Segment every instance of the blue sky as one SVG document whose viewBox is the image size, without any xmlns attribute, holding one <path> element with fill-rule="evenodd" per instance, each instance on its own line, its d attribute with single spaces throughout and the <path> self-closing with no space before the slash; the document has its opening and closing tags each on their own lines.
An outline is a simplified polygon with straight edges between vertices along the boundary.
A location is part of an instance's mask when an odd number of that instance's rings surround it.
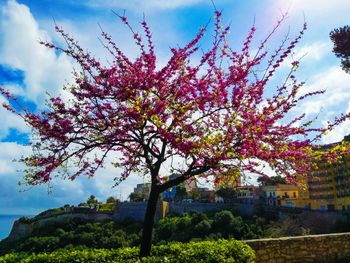
<svg viewBox="0 0 350 263">
<path fill-rule="evenodd" d="M 98 24 L 111 34 L 123 50 L 132 57 L 137 56 L 137 49 L 132 44 L 130 34 L 120 23 L 111 10 L 122 14 L 124 9 L 131 22 L 137 29 L 137 22 L 141 21 L 144 13 L 152 29 L 160 66 L 169 56 L 169 47 L 183 44 L 191 38 L 199 27 L 205 24 L 213 15 L 212 3 L 208 0 L 174 0 L 170 1 L 154 0 L 116 0 L 112 1 L 92 0 L 79 1 L 61 0 L 23 0 L 0 0 L 0 84 L 15 93 L 27 107 L 34 110 L 44 108 L 45 93 L 62 94 L 63 85 L 70 82 L 73 62 L 63 55 L 55 53 L 38 44 L 38 40 L 48 40 L 63 45 L 62 40 L 54 31 L 54 21 L 77 38 L 81 45 L 91 51 L 103 60 L 106 56 L 98 40 L 99 30 Z M 277 45 L 290 27 L 290 37 L 296 35 L 302 27 L 305 18 L 308 24 L 308 30 L 295 52 L 294 57 L 298 58 L 306 54 L 297 73 L 298 79 L 306 81 L 305 91 L 327 88 L 327 93 L 302 104 L 295 111 L 305 111 L 310 117 L 320 112 L 320 125 L 341 112 L 350 112 L 350 75 L 343 72 L 339 67 L 340 61 L 333 55 L 329 33 L 333 28 L 345 25 L 349 22 L 350 2 L 346 0 L 338 0 L 337 4 L 328 0 L 244 0 L 215 0 L 217 8 L 224 11 L 224 21 L 232 26 L 230 41 L 234 47 L 239 47 L 254 20 L 257 28 L 256 38 L 257 42 L 267 35 L 282 12 L 288 11 L 288 18 L 270 43 L 270 49 Z M 2 123 L 0 127 L 0 214 L 33 214 L 47 208 L 61 206 L 67 203 L 76 204 L 87 199 L 89 195 L 93 194 L 103 201 L 109 196 L 126 198 L 137 182 L 141 183 L 144 179 L 135 175 L 116 188 L 111 188 L 113 178 L 118 176 L 120 171 L 108 166 L 92 179 L 80 178 L 74 182 L 55 179 L 52 183 L 52 192 L 48 195 L 48 186 L 39 186 L 28 189 L 19 187 L 17 183 L 21 180 L 20 164 L 11 160 L 30 153 L 30 148 L 26 144 L 30 138 L 30 129 L 17 117 L 1 108 L 0 111 Z M 340 140 L 344 135 L 349 133 L 350 123 L 345 123 L 323 139 L 324 144 Z M 281 67 L 281 74 L 276 75 L 275 80 L 277 84 L 289 66 L 288 61 Z M 0 97 L 0 103 L 4 102 L 6 98 Z M 207 38 L 201 45 L 206 45 Z"/>
</svg>

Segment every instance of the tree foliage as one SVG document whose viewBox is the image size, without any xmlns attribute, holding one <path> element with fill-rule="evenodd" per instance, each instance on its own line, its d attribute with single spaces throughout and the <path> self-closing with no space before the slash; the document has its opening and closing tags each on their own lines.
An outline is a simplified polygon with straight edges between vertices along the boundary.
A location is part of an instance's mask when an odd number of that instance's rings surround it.
<svg viewBox="0 0 350 263">
<path fill-rule="evenodd" d="M 94 195 L 90 195 L 86 202 L 89 206 L 93 206 L 98 204 L 98 201 Z"/>
<path fill-rule="evenodd" d="M 106 199 L 106 203 L 110 203 L 115 204 L 120 201 L 117 200 L 117 199 L 112 196 L 111 196 Z"/>
<path fill-rule="evenodd" d="M 272 176 L 268 177 L 264 176 L 260 176 L 257 180 L 257 182 L 264 186 L 271 186 L 281 184 L 286 184 L 288 183 L 285 177 L 283 177 L 279 175 L 275 176 Z"/>
<path fill-rule="evenodd" d="M 256 69 L 268 55 L 265 46 L 271 35 L 266 38 L 252 56 L 250 49 L 251 42 L 256 28 L 252 27 L 245 41 L 241 52 L 235 52 L 228 45 L 229 27 L 222 27 L 221 13 L 216 11 L 213 46 L 203 54 L 199 64 L 191 64 L 191 57 L 199 48 L 199 42 L 203 37 L 207 27 L 202 27 L 196 37 L 183 47 L 171 48 L 172 56 L 164 67 L 156 68 L 157 60 L 149 28 L 145 20 L 141 23 L 147 40 L 142 39 L 140 34 L 134 33 L 134 38 L 141 51 L 140 56 L 133 61 L 126 57 L 106 32 L 102 31 L 105 47 L 112 57 L 112 63 L 104 65 L 87 52 L 70 36 L 57 25 L 56 30 L 66 40 L 68 47 L 62 48 L 50 43 L 42 44 L 62 52 L 73 58 L 81 67 L 81 72 L 74 72 L 75 82 L 65 88 L 74 98 L 67 101 L 59 97 L 50 97 L 47 110 L 40 113 L 33 113 L 25 109 L 19 112 L 5 102 L 4 107 L 20 115 L 36 132 L 37 142 L 33 144 L 33 155 L 21 159 L 28 167 L 25 178 L 30 185 L 49 182 L 55 173 L 67 173 L 71 180 L 82 174 L 92 175 L 104 162 L 109 153 L 120 152 L 122 157 L 115 156 L 114 165 L 124 170 L 120 180 L 124 180 L 134 171 L 144 172 L 151 175 L 153 184 L 162 191 L 196 175 L 204 176 L 221 174 L 229 168 L 261 173 L 257 168 L 259 164 L 254 159 L 266 161 L 280 174 L 291 176 L 291 171 L 303 174 L 307 168 L 305 160 L 309 159 L 313 140 L 308 137 L 313 132 L 318 139 L 328 128 L 308 128 L 310 120 L 296 127 L 294 123 L 302 119 L 304 115 L 298 116 L 287 123 L 280 121 L 304 98 L 324 92 L 318 91 L 299 96 L 299 91 L 303 83 L 298 83 L 293 74 L 297 61 L 293 62 L 290 74 L 269 99 L 265 93 L 270 79 L 304 34 L 305 26 L 298 36 L 285 47 L 285 42 L 271 55 L 266 69 L 259 76 Z M 181 158 L 184 164 L 180 167 L 172 166 L 181 176 L 167 182 L 167 175 L 159 175 L 160 166 L 175 157 Z M 11 93 L 1 88 L 3 94 L 11 101 L 18 101 Z M 329 125 L 328 130 L 347 117 L 343 116 Z M 121 16 L 121 21 L 133 31 L 126 17 Z M 66 168 L 70 165 L 80 168 L 75 171 Z M 223 60 L 230 66 L 224 67 Z M 92 160 L 90 153 L 96 154 Z"/>
<path fill-rule="evenodd" d="M 282 22 L 284 16 L 256 49 L 251 47 L 256 27 L 251 27 L 240 51 L 234 51 L 230 46 L 228 38 L 230 27 L 223 25 L 221 12 L 215 11 L 213 38 L 210 47 L 202 52 L 198 63 L 193 59 L 200 49 L 200 43 L 208 27 L 202 27 L 194 38 L 182 47 L 170 48 L 171 56 L 165 66 L 159 67 L 150 29 L 146 21 L 142 21 L 143 35 L 136 32 L 125 16 L 120 16 L 121 21 L 131 30 L 136 45 L 140 50 L 139 56 L 133 60 L 127 57 L 107 33 L 102 30 L 102 42 L 110 56 L 107 63 L 103 63 L 81 47 L 77 41 L 57 25 L 56 30 L 67 43 L 67 47 L 60 47 L 51 43 L 41 42 L 46 46 L 70 57 L 82 68 L 74 72 L 74 82 L 64 88 L 73 98 L 50 97 L 46 110 L 39 113 L 30 112 L 26 109 L 16 110 L 13 105 L 19 102 L 8 90 L 0 89 L 11 103 L 4 103 L 4 107 L 22 117 L 35 133 L 36 139 L 33 144 L 33 155 L 20 159 L 26 164 L 25 177 L 28 184 L 33 185 L 50 182 L 55 175 L 73 180 L 80 175 L 93 176 L 98 169 L 104 165 L 108 157 L 114 158 L 112 164 L 123 169 L 123 173 L 116 180 L 117 185 L 135 171 L 151 176 L 151 190 L 145 217 L 141 255 L 149 254 L 157 200 L 162 192 L 195 176 L 214 178 L 231 170 L 247 171 L 262 174 L 258 160 L 268 163 L 278 174 L 284 175 L 293 180 L 293 174 L 305 174 L 310 167 L 308 160 L 314 157 L 313 144 L 325 132 L 346 119 L 347 115 L 337 118 L 325 127 L 309 127 L 314 122 L 304 119 L 304 114 L 288 119 L 284 118 L 304 99 L 325 92 L 317 91 L 305 94 L 299 94 L 303 84 L 297 81 L 294 75 L 299 63 L 293 60 L 290 72 L 276 89 L 271 86 L 270 81 L 278 68 L 287 58 L 304 33 L 306 26 L 289 43 L 286 38 L 274 52 L 269 53 L 266 47 L 270 38 Z M 325 158 L 337 158 L 339 150 L 321 155 Z M 170 167 L 168 175 L 160 173 L 161 167 Z M 175 173 L 180 175 L 170 180 L 169 175 Z"/>
<path fill-rule="evenodd" d="M 338 58 L 341 58 L 341 62 L 342 68 L 345 72 L 350 73 L 350 28 L 348 25 L 346 26 L 335 29 L 330 32 L 330 38 L 334 44 L 333 51 Z"/>
</svg>

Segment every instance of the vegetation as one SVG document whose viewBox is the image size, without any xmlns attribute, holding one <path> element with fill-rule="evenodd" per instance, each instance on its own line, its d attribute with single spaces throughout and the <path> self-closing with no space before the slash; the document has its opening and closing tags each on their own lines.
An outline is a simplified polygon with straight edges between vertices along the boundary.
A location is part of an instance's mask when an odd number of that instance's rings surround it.
<svg viewBox="0 0 350 263">
<path fill-rule="evenodd" d="M 105 249 L 92 249 L 70 250 L 60 250 L 49 253 L 41 253 L 37 254 L 25 253 L 13 253 L 0 257 L 0 262 L 13 263 L 69 263 L 73 262 L 88 263 L 135 263 L 139 262 L 156 263 L 166 262 L 173 263 L 190 263 L 197 262 L 202 263 L 206 262 L 217 263 L 233 262 L 240 263 L 245 263 L 254 262 L 254 252 L 249 246 L 241 242 L 234 240 L 216 240 L 218 241 L 191 242 L 186 244 L 180 243 L 172 243 L 167 245 L 153 246 L 150 257 L 139 259 L 139 248 L 133 248 L 113 249 L 109 250 Z"/>
<path fill-rule="evenodd" d="M 231 246 L 232 239 L 239 240 L 273 237 L 294 236 L 320 233 L 350 231 L 350 215 L 346 213 L 343 218 L 337 220 L 334 225 L 330 225 L 330 229 L 325 231 L 325 223 L 321 218 L 306 220 L 304 216 L 293 212 L 285 220 L 276 220 L 276 210 L 269 211 L 265 210 L 260 212 L 260 217 L 241 217 L 228 210 L 208 213 L 200 213 L 196 212 L 187 214 L 176 215 L 159 220 L 155 226 L 153 241 L 154 245 L 152 256 L 139 261 L 135 258 L 140 251 L 134 247 L 140 245 L 142 223 L 134 220 L 128 219 L 117 222 L 82 222 L 76 219 L 67 224 L 59 224 L 49 225 L 35 231 L 30 237 L 14 242 L 6 240 L 0 242 L 0 262 L 58 262 L 56 257 L 60 257 L 61 262 L 68 262 L 76 255 L 77 262 L 181 262 L 175 257 L 177 249 L 183 253 L 182 262 L 191 262 L 190 258 L 195 262 L 253 262 L 251 261 L 234 261 L 225 254 L 228 249 L 219 246 Z M 199 251 L 203 252 L 208 259 L 217 258 L 223 261 L 200 261 Z M 243 248 L 243 252 L 236 252 L 245 259 L 246 248 L 238 246 L 237 250 Z M 214 246 L 214 252 L 205 246 Z M 221 256 L 216 255 L 218 250 Z M 123 250 L 115 250 L 120 247 Z M 166 257 L 170 261 L 165 261 Z"/>
<path fill-rule="evenodd" d="M 345 72 L 350 73 L 350 28 L 348 25 L 346 26 L 335 29 L 334 30 L 330 32 L 330 38 L 334 44 L 333 51 L 335 53 L 336 57 L 341 58 L 341 62 L 342 68 Z"/>
<path fill-rule="evenodd" d="M 308 228 L 302 226 L 298 218 L 291 218 L 281 222 L 262 217 L 248 217 L 244 218 L 235 215 L 229 210 L 213 213 L 198 213 L 198 212 L 169 217 L 159 220 L 155 226 L 153 242 L 158 245 L 167 244 L 174 242 L 207 241 L 219 240 L 223 238 L 228 239 L 234 238 L 238 240 L 262 238 L 263 237 L 276 237 L 302 235 L 311 232 Z M 140 243 L 142 224 L 134 220 L 128 219 L 118 222 L 82 222 L 75 219 L 68 224 L 57 224 L 49 225 L 35 231 L 30 237 L 14 242 L 10 242 L 5 240 L 0 243 L 0 254 L 12 252 L 24 252 L 33 253 L 50 252 L 60 249 L 77 249 L 86 248 L 107 249 L 138 246 Z"/>
<path fill-rule="evenodd" d="M 41 252 L 49 252 L 61 248 L 69 249 L 74 247 L 105 248 L 110 248 L 131 247 L 139 244 L 139 235 L 141 228 L 141 223 L 131 220 L 126 220 L 119 222 L 107 222 L 103 223 L 95 222 L 83 222 L 80 220 L 73 220 L 69 223 L 59 224 L 59 223 L 48 225 L 35 231 L 30 237 L 13 242 L 10 242 L 6 239 L 0 242 L 0 254 L 8 253 L 10 251 L 20 251 L 40 253 Z"/>
<path fill-rule="evenodd" d="M 272 186 L 280 184 L 287 184 L 288 182 L 286 178 L 279 175 L 275 176 L 270 176 L 272 177 L 262 176 L 258 177 L 257 182 L 262 185 L 265 186 Z"/>
<path fill-rule="evenodd" d="M 96 206 L 98 205 L 98 201 L 94 195 L 91 195 L 88 199 L 86 203 L 87 203 L 88 206 Z"/>
</svg>

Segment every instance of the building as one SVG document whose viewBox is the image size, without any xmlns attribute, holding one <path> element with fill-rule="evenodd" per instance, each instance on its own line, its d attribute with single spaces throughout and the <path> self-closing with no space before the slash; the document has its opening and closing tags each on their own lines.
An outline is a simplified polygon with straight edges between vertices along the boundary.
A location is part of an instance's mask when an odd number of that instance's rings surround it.
<svg viewBox="0 0 350 263">
<path fill-rule="evenodd" d="M 337 162 L 330 162 L 326 160 L 321 160 L 317 162 L 315 169 L 310 173 L 308 177 L 301 177 L 297 178 L 297 182 L 301 185 L 278 184 L 276 185 L 268 185 L 262 186 L 263 191 L 265 194 L 265 200 L 267 205 L 276 206 L 300 208 L 324 211 L 341 211 L 350 210 L 350 155 L 342 156 Z M 319 146 L 321 150 L 326 150 L 350 142 L 350 135 L 347 135 L 341 142 Z"/>
<path fill-rule="evenodd" d="M 209 190 L 209 188 L 198 188 L 196 189 L 199 194 L 199 201 L 203 202 L 207 202 L 211 203 L 215 202 L 215 190 Z"/>
<path fill-rule="evenodd" d="M 296 207 L 304 209 L 311 209 L 310 199 L 309 197 L 310 195 L 308 187 L 308 177 L 302 176 L 298 176 L 297 174 L 296 178 L 298 194 L 298 198 L 296 201 Z"/>
<path fill-rule="evenodd" d="M 182 185 L 184 188 L 186 193 L 190 193 L 192 191 L 196 191 L 197 187 L 197 183 L 195 179 L 193 178 L 190 179 L 184 182 L 179 185 L 176 185 L 166 190 L 162 193 L 162 197 L 164 201 L 174 201 L 177 191 L 178 187 L 180 189 Z M 169 180 L 172 180 L 181 175 L 178 174 L 173 174 L 169 176 Z"/>
<path fill-rule="evenodd" d="M 236 198 L 239 203 L 252 204 L 258 201 L 259 199 L 259 187 L 252 185 L 248 185 L 244 186 L 239 186 L 234 188 L 234 189 L 236 192 Z"/>
<path fill-rule="evenodd" d="M 308 182 L 309 193 L 310 203 L 311 209 L 314 209 L 323 211 L 346 210 L 350 210 L 350 160 L 349 156 L 343 158 L 342 162 L 335 163 L 328 163 L 325 161 L 318 163 L 318 167 L 312 172 Z"/>
<path fill-rule="evenodd" d="M 175 197 L 176 193 L 177 186 L 174 186 L 166 190 L 162 193 L 163 200 L 166 201 L 173 201 Z M 169 176 L 169 180 L 172 180 L 178 177 L 180 175 L 178 174 L 173 174 Z"/>
<path fill-rule="evenodd" d="M 191 178 L 186 181 L 185 182 L 185 187 L 187 192 L 190 192 L 197 189 L 198 188 L 196 179 L 195 178 Z"/>
<path fill-rule="evenodd" d="M 325 160 L 319 160 L 316 164 L 315 168 L 310 173 L 308 177 L 301 177 L 297 178 L 297 182 L 300 183 L 300 186 L 279 184 L 274 186 L 263 186 L 263 190 L 265 193 L 266 204 L 272 206 L 278 206 L 302 208 L 314 210 L 327 211 L 350 211 L 350 153 L 344 156 L 341 156 L 337 162 L 332 162 Z M 323 150 L 328 150 L 337 146 L 342 146 L 350 142 L 350 135 L 348 135 L 340 142 L 320 146 L 318 149 Z"/>
<path fill-rule="evenodd" d="M 341 156 L 341 159 L 335 163 L 324 160 L 318 161 L 316 170 L 312 171 L 308 179 L 309 201 L 310 208 L 314 210 L 329 211 L 341 211 L 350 210 L 350 155 L 345 156 Z M 327 149 L 350 142 L 350 135 L 348 135 L 340 142 L 321 146 L 321 149 Z"/>
<path fill-rule="evenodd" d="M 130 201 L 144 201 L 148 200 L 149 195 L 151 187 L 151 183 L 144 183 L 142 184 L 137 184 L 133 192 L 129 195 L 130 199 Z"/>
<path fill-rule="evenodd" d="M 134 189 L 134 193 L 146 194 L 148 195 L 150 193 L 151 183 L 143 183 L 141 184 L 137 184 L 135 188 Z"/>
<path fill-rule="evenodd" d="M 300 197 L 299 190 L 298 186 L 289 184 L 279 184 L 275 185 L 270 185 L 262 186 L 263 191 L 265 194 L 265 200 L 267 205 L 270 206 L 294 207 L 299 207 L 301 206 L 300 201 Z"/>
<path fill-rule="evenodd" d="M 175 199 L 176 191 L 177 187 L 175 186 L 173 187 L 172 187 L 168 189 L 162 193 L 162 197 L 164 201 L 173 201 Z"/>
</svg>

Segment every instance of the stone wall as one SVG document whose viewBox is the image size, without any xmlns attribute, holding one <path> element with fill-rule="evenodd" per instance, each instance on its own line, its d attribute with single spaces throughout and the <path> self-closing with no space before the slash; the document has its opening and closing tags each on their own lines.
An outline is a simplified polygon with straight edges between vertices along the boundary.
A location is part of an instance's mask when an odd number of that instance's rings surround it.
<svg viewBox="0 0 350 263">
<path fill-rule="evenodd" d="M 113 218 L 116 220 L 122 220 L 126 218 L 131 218 L 133 219 L 142 221 L 144 219 L 145 211 L 146 213 L 147 202 L 123 202 L 118 205 L 118 209 L 114 212 Z M 158 218 L 161 210 L 161 204 L 160 202 L 157 206 L 156 212 Z"/>
<path fill-rule="evenodd" d="M 235 211 L 242 215 L 252 215 L 254 211 L 254 205 L 250 204 L 225 203 L 205 203 L 195 202 L 191 203 L 175 202 L 169 202 L 166 210 L 166 214 L 180 214 L 188 212 L 200 212 L 219 211 L 227 209 Z M 143 220 L 147 205 L 147 202 L 123 202 L 118 205 L 118 209 L 114 212 L 113 218 L 117 220 L 121 220 L 127 218 L 132 218 L 138 220 Z M 156 220 L 162 217 L 162 202 L 159 202 L 157 207 L 156 216 Z"/>
<path fill-rule="evenodd" d="M 188 212 L 200 212 L 217 211 L 222 210 L 225 208 L 225 204 L 221 203 L 196 203 L 198 202 L 188 203 L 174 202 L 170 202 L 168 206 L 167 212 L 169 213 L 182 214 Z"/>
<path fill-rule="evenodd" d="M 174 202 L 170 202 L 168 208 L 167 212 L 169 213 L 173 213 L 180 214 L 187 212 L 204 212 L 215 211 L 228 210 L 237 211 L 238 214 L 243 215 L 252 215 L 254 211 L 254 205 L 250 204 L 228 203 L 202 203 L 198 202 L 188 203 Z"/>
<path fill-rule="evenodd" d="M 338 233 L 336 234 L 314 235 L 295 237 L 290 237 L 270 239 L 249 240 L 245 242 L 255 250 L 257 263 L 283 263 L 316 262 L 321 263 L 344 262 L 350 262 L 348 261 L 339 261 L 340 259 L 350 255 L 350 233 Z"/>
</svg>

